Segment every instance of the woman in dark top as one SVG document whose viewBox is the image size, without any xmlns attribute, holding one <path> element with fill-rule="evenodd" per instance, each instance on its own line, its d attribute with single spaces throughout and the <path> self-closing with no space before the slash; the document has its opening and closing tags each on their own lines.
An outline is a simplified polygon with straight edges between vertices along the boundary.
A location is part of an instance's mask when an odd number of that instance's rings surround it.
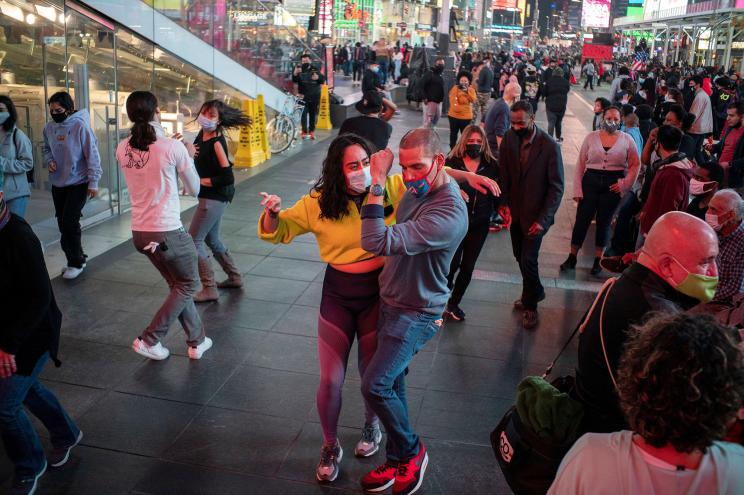
<svg viewBox="0 0 744 495">
<path fill-rule="evenodd" d="M 495 209 L 495 196 L 479 192 L 467 184 L 462 184 L 461 189 L 466 196 L 469 224 L 467 234 L 458 248 L 452 260 L 448 277 L 448 285 L 452 292 L 445 312 L 453 319 L 459 321 L 465 319 L 465 314 L 459 305 L 471 280 L 475 264 L 488 235 L 491 215 Z M 498 176 L 497 162 L 492 153 L 485 132 L 480 126 L 470 124 L 464 129 L 459 140 L 448 156 L 445 164 L 450 168 L 478 174 L 496 180 Z"/>
<path fill-rule="evenodd" d="M 241 274 L 220 238 L 220 225 L 222 216 L 227 205 L 234 197 L 234 179 L 232 165 L 229 160 L 227 144 L 223 133 L 224 129 L 242 126 L 251 125 L 251 119 L 240 111 L 217 100 L 204 102 L 197 118 L 197 122 L 202 128 L 194 142 L 197 152 L 194 160 L 200 180 L 199 204 L 191 222 L 189 231 L 197 248 L 199 273 L 202 285 L 201 291 L 194 295 L 194 302 L 204 302 L 217 300 L 219 296 L 217 288 L 242 288 Z M 228 276 L 227 280 L 216 285 L 210 259 L 205 246 L 210 248 L 215 258 Z"/>
</svg>

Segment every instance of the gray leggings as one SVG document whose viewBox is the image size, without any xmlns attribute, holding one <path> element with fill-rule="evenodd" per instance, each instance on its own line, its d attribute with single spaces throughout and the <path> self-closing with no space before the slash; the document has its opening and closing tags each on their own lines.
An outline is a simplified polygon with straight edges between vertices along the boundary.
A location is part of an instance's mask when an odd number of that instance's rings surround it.
<svg viewBox="0 0 744 495">
<path fill-rule="evenodd" d="M 197 252 L 199 258 L 203 260 L 208 259 L 207 245 L 214 254 L 221 254 L 227 251 L 227 247 L 223 243 L 220 238 L 220 227 L 222 216 L 226 208 L 228 203 L 222 201 L 203 198 L 199 198 L 199 203 L 191 222 L 189 232 L 193 239 Z"/>
<path fill-rule="evenodd" d="M 205 338 L 204 326 L 193 301 L 193 295 L 199 287 L 199 280 L 197 266 L 197 256 L 191 236 L 182 228 L 168 232 L 147 232 L 133 231 L 133 242 L 137 250 L 146 255 L 153 265 L 158 269 L 170 288 L 170 292 L 151 322 L 140 337 L 149 346 L 155 345 L 165 337 L 172 323 L 177 319 L 181 322 L 187 337 L 187 343 L 191 346 L 201 345 Z M 154 252 L 146 248 L 153 242 L 158 244 Z"/>
</svg>

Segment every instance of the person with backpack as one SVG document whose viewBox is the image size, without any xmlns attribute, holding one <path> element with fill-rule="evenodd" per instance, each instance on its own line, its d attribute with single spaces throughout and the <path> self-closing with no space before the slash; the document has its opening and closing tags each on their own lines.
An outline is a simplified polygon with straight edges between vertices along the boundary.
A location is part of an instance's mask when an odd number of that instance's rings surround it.
<svg viewBox="0 0 744 495">
<path fill-rule="evenodd" d="M 189 233 L 193 239 L 197 250 L 199 274 L 202 286 L 202 290 L 193 296 L 196 303 L 214 301 L 220 297 L 217 288 L 242 288 L 243 284 L 240 271 L 220 237 L 220 223 L 228 203 L 232 201 L 235 191 L 232 165 L 229 160 L 227 144 L 224 134 L 225 129 L 251 125 L 251 118 L 238 109 L 229 106 L 218 100 L 209 100 L 202 105 L 196 122 L 202 127 L 194 142 L 194 146 L 198 150 L 194 158 L 196 169 L 200 177 L 199 204 L 190 224 Z M 207 246 L 228 277 L 225 281 L 216 284 L 210 258 L 206 250 Z"/>
<path fill-rule="evenodd" d="M 0 95 L 0 175 L 3 175 L 4 181 L 3 187 L 6 204 L 10 212 L 20 217 L 24 217 L 30 195 L 30 189 L 27 174 L 33 170 L 33 158 L 32 143 L 25 133 L 16 127 L 17 119 L 17 110 L 11 99 L 5 95 Z"/>
</svg>

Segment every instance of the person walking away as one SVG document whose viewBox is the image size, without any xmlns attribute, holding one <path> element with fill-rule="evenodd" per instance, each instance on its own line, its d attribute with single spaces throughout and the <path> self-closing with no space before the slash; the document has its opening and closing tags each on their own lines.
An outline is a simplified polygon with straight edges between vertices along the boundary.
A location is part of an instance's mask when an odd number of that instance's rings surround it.
<svg viewBox="0 0 744 495">
<path fill-rule="evenodd" d="M 491 60 L 489 56 L 486 56 L 481 65 L 477 77 L 477 106 L 476 104 L 477 113 L 475 114 L 473 123 L 478 123 L 479 118 L 481 123 L 485 122 L 487 112 L 493 86 L 494 78 L 494 74 L 491 65 Z"/>
<path fill-rule="evenodd" d="M 563 72 L 561 68 L 557 67 L 553 70 L 551 78 L 546 82 L 545 88 L 546 96 L 545 103 L 548 122 L 548 135 L 552 137 L 555 136 L 557 142 L 562 144 L 562 121 L 564 117 L 567 105 L 568 94 L 570 90 L 570 84 L 563 76 Z"/>
<path fill-rule="evenodd" d="M 129 137 L 120 142 L 116 150 L 116 157 L 123 172 L 129 192 L 132 208 L 132 235 L 135 248 L 147 257 L 164 278 L 169 287 L 169 294 L 144 332 L 133 341 L 132 348 L 137 353 L 152 360 L 165 360 L 171 352 L 161 344 L 173 322 L 178 319 L 186 332 L 189 359 L 200 359 L 204 353 L 212 347 L 212 340 L 206 336 L 203 324 L 192 298 L 199 286 L 196 249 L 193 240 L 181 224 L 178 191 L 178 179 L 182 181 L 185 190 L 192 196 L 198 196 L 200 188 L 199 178 L 192 159 L 197 149 L 167 136 L 160 125 L 160 112 L 156 97 L 148 91 L 134 91 L 126 100 L 127 116 L 133 123 Z"/>
<path fill-rule="evenodd" d="M 42 155 L 49 172 L 56 218 L 61 235 L 60 243 L 67 260 L 67 265 L 62 277 L 69 280 L 79 277 L 86 264 L 86 257 L 82 245 L 80 220 L 83 208 L 87 200 L 96 197 L 98 193 L 98 183 L 103 174 L 95 136 L 90 125 L 89 116 L 87 109 L 76 110 L 71 96 L 65 92 L 57 92 L 50 97 L 48 103 L 52 121 L 46 124 L 43 131 Z"/>
<path fill-rule="evenodd" d="M 535 66 L 529 64 L 526 69 L 526 75 L 524 78 L 523 87 L 524 89 L 523 98 L 529 101 L 533 108 L 533 115 L 537 112 L 540 84 L 536 74 Z"/>
<path fill-rule="evenodd" d="M 459 306 L 472 278 L 476 262 L 488 235 L 491 216 L 495 209 L 497 197 L 491 194 L 479 192 L 468 185 L 462 185 L 468 213 L 468 231 L 451 260 L 447 282 L 451 294 L 444 312 L 453 320 L 460 321 L 465 319 L 465 313 Z M 466 171 L 485 176 L 495 181 L 498 177 L 498 167 L 496 158 L 492 155 L 485 131 L 479 126 L 471 124 L 465 128 L 457 144 L 450 152 L 445 162 L 445 166 L 458 170 Z"/>
<path fill-rule="evenodd" d="M 361 479 L 361 486 L 367 491 L 381 492 L 392 485 L 394 495 L 409 495 L 418 491 L 422 484 L 429 460 L 425 446 L 410 424 L 405 381 L 406 370 L 414 356 L 441 328 L 443 311 L 449 295 L 446 276 L 453 257 L 467 230 L 467 211 L 459 189 L 443 170 L 445 158 L 440 149 L 438 137 L 434 129 L 413 129 L 401 139 L 399 157 L 407 190 L 396 212 L 396 223 L 388 226 L 384 220 L 384 186 L 394 157 L 390 149 L 379 152 L 371 157 L 372 194 L 362 209 L 362 249 L 379 256 L 385 256 L 385 265 L 380 276 L 380 313 L 377 349 L 362 379 L 362 394 L 379 417 L 387 433 L 386 461 Z"/>
<path fill-rule="evenodd" d="M 511 128 L 501 143 L 499 155 L 502 202 L 499 213 L 503 219 L 511 219 L 511 239 L 513 252 L 523 278 L 522 296 L 513 304 L 515 309 L 522 312 L 522 324 L 525 329 L 531 329 L 538 325 L 537 303 L 545 298 L 545 292 L 540 280 L 538 268 L 539 251 L 543 238 L 552 224 L 563 195 L 564 186 L 563 163 L 560 148 L 547 134 L 535 125 L 532 105 L 526 101 L 518 101 L 511 106 Z"/>
<path fill-rule="evenodd" d="M 20 217 L 25 217 L 30 191 L 27 175 L 33 168 L 33 156 L 32 143 L 23 131 L 17 128 L 17 110 L 11 99 L 4 95 L 0 95 L 0 175 L 4 175 L 4 185 L 5 201 L 8 208 L 12 213 Z"/>
<path fill-rule="evenodd" d="M 4 200 L 3 181 L 0 176 L 0 272 L 2 276 L 0 287 L 0 312 L 5 316 L 0 331 L 0 431 L 5 453 L 13 465 L 13 478 L 9 493 L 13 495 L 27 495 L 35 493 L 39 479 L 48 467 L 59 468 L 68 461 L 71 451 L 82 439 L 83 433 L 72 420 L 54 395 L 37 379 L 50 357 L 57 367 L 61 364 L 57 358 L 62 314 L 57 306 L 44 259 L 41 243 L 25 220 L 11 212 Z M 27 414 L 26 410 L 38 418 L 48 431 L 52 449 L 45 457 L 42 445 Z"/>
<path fill-rule="evenodd" d="M 298 84 L 298 96 L 305 102 L 301 118 L 302 131 L 301 135 L 302 139 L 315 139 L 314 133 L 317 120 L 320 102 L 321 87 L 326 81 L 325 75 L 319 73 L 318 69 L 312 66 L 310 55 L 304 54 L 301 58 L 301 65 L 294 69 L 292 80 Z"/>
<path fill-rule="evenodd" d="M 588 85 L 592 91 L 594 90 L 593 83 L 595 71 L 594 64 L 592 63 L 591 59 L 587 59 L 582 70 L 586 78 L 586 80 L 583 88 L 585 91 Z"/>
<path fill-rule="evenodd" d="M 355 106 L 356 110 L 362 115 L 348 118 L 344 121 L 339 131 L 339 135 L 346 134 L 355 134 L 368 140 L 373 146 L 373 152 L 387 148 L 388 142 L 392 132 L 392 126 L 380 117 L 384 104 L 381 94 L 375 90 L 365 92 L 362 99 Z"/>
<path fill-rule="evenodd" d="M 573 199 L 578 203 L 575 221 L 571 238 L 570 254 L 560 267 L 561 272 L 575 269 L 577 262 L 577 255 L 583 244 L 591 222 L 596 217 L 596 226 L 594 260 L 590 274 L 597 276 L 601 271 L 600 261 L 609 242 L 612 218 L 624 194 L 630 191 L 637 177 L 640 167 L 639 157 L 635 142 L 631 136 L 619 131 L 620 123 L 620 110 L 613 106 L 605 110 L 602 128 L 587 135 L 580 150 L 575 174 Z"/>
<path fill-rule="evenodd" d="M 442 77 L 445 65 L 443 57 L 438 57 L 435 62 L 434 66 L 424 74 L 420 83 L 422 88 L 424 106 L 423 111 L 423 127 L 432 128 L 436 125 L 441 115 L 441 105 L 444 99 L 445 92 L 444 85 L 444 81 Z"/>
<path fill-rule="evenodd" d="M 450 130 L 450 150 L 455 147 L 459 133 L 469 125 L 473 119 L 473 105 L 477 100 L 476 90 L 470 86 L 471 76 L 468 72 L 460 72 L 457 78 L 458 84 L 452 87 L 449 93 L 449 107 L 448 114 Z"/>
<path fill-rule="evenodd" d="M 689 133 L 695 141 L 695 153 L 694 158 L 696 162 L 701 163 L 705 160 L 702 148 L 705 138 L 713 132 L 713 121 L 712 106 L 710 96 L 702 89 L 703 79 L 701 76 L 697 75 L 690 79 L 689 86 L 694 94 L 693 100 L 690 108 L 689 113 L 694 115 L 695 119 L 689 129 Z"/>
<path fill-rule="evenodd" d="M 522 91 L 520 86 L 516 83 L 508 83 L 504 91 L 502 98 L 497 99 L 487 113 L 485 123 L 485 129 L 491 151 L 498 159 L 498 151 L 503 137 L 510 127 L 510 108 L 519 98 Z"/>
<path fill-rule="evenodd" d="M 190 225 L 189 232 L 195 243 L 198 259 L 198 269 L 202 287 L 193 297 L 195 303 L 214 301 L 220 297 L 217 288 L 242 288 L 243 284 L 240 271 L 233 258 L 220 238 L 220 228 L 221 220 L 228 203 L 232 201 L 235 191 L 232 164 L 228 157 L 228 146 L 223 132 L 227 129 L 252 125 L 251 118 L 238 109 L 229 106 L 218 100 L 209 100 L 202 105 L 196 122 L 202 127 L 194 142 L 196 152 L 194 158 L 195 166 L 200 178 L 199 203 Z M 208 252 L 208 247 L 228 278 L 217 285 Z"/>
<path fill-rule="evenodd" d="M 366 48 L 362 46 L 361 42 L 356 42 L 352 55 L 353 70 L 352 81 L 352 85 L 361 85 L 363 73 L 364 74 L 367 57 Z"/>
</svg>

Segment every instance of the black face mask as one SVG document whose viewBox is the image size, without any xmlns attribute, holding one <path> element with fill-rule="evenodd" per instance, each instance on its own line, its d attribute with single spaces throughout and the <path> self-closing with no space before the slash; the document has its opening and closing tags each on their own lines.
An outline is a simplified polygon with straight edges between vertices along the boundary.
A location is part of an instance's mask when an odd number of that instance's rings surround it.
<svg viewBox="0 0 744 495">
<path fill-rule="evenodd" d="M 51 117 L 55 123 L 60 123 L 64 121 L 65 121 L 68 116 L 67 113 L 50 113 Z"/>
<path fill-rule="evenodd" d="M 434 68 L 434 72 L 438 74 L 439 74 L 443 73 L 444 69 L 444 65 L 436 65 Z"/>
<path fill-rule="evenodd" d="M 482 150 L 482 146 L 478 144 L 466 144 L 465 150 L 465 154 L 469 157 L 473 159 L 478 158 L 481 154 Z"/>
<path fill-rule="evenodd" d="M 528 126 L 523 128 L 517 129 L 512 128 L 512 129 L 517 135 L 520 139 L 524 139 L 529 136 L 532 132 L 532 128 Z"/>
<path fill-rule="evenodd" d="M 311 65 L 310 63 L 303 63 L 301 67 L 302 71 L 308 71 L 310 69 Z"/>
</svg>

